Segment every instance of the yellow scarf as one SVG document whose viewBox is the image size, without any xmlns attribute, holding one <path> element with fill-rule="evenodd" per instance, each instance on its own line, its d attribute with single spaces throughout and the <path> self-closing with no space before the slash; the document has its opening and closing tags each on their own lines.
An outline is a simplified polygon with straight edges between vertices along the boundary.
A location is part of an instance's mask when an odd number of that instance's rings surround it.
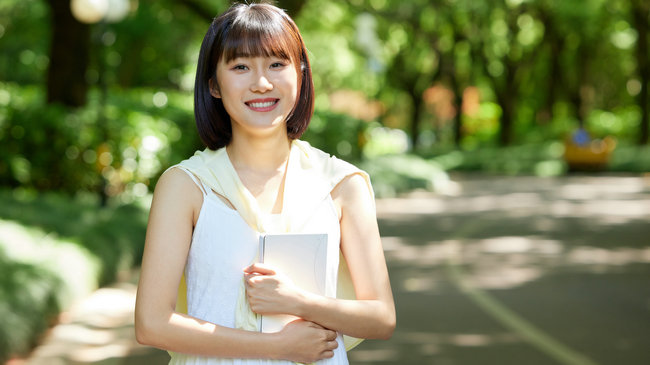
<svg viewBox="0 0 650 365">
<path fill-rule="evenodd" d="M 368 175 L 363 171 L 348 163 L 319 150 L 300 140 L 292 140 L 285 181 L 281 218 L 282 226 L 286 232 L 298 231 L 321 202 L 328 197 L 333 188 L 346 177 L 357 173 L 365 178 L 372 195 L 372 189 Z M 187 169 L 215 192 L 225 197 L 234 207 L 249 226 L 261 233 L 266 231 L 257 201 L 242 183 L 228 156 L 225 147 L 215 151 L 207 149 L 196 152 L 194 156 L 181 162 L 178 166 Z M 235 327 L 258 332 L 256 314 L 251 311 L 246 299 L 243 278 L 235 318 Z M 356 299 L 348 267 L 342 255 L 340 255 L 337 288 L 337 298 L 346 299 Z M 183 276 L 179 290 L 176 311 L 183 313 L 187 313 L 185 276 Z M 344 335 L 345 350 L 351 350 L 363 340 Z"/>
</svg>

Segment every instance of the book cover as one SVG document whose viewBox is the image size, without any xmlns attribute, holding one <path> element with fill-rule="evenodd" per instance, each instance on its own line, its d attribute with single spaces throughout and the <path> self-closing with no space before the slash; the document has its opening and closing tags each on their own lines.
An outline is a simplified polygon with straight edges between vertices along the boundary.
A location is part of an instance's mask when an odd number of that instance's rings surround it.
<svg viewBox="0 0 650 365">
<path fill-rule="evenodd" d="M 300 288 L 316 294 L 325 295 L 326 291 L 327 243 L 327 233 L 320 234 L 268 234 L 260 236 L 260 262 L 270 265 L 283 274 L 287 276 Z M 290 315 L 265 315 L 260 318 L 260 331 L 270 333 L 279 331 L 288 323 L 298 318 Z"/>
</svg>

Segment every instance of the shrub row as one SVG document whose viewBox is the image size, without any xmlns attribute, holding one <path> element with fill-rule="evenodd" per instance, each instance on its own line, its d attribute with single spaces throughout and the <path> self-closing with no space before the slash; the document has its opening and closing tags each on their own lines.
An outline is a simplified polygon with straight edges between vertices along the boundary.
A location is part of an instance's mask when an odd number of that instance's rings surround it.
<svg viewBox="0 0 650 365">
<path fill-rule="evenodd" d="M 147 213 L 136 205 L 123 205 L 98 209 L 97 198 L 87 199 L 81 196 L 75 198 L 59 193 L 36 194 L 19 188 L 14 190 L 0 190 L 0 294 L 0 363 L 12 356 L 24 356 L 34 346 L 45 329 L 54 322 L 59 311 L 66 309 L 74 301 L 88 294 L 97 287 L 115 281 L 120 271 L 126 271 L 139 264 L 142 252 Z"/>
</svg>

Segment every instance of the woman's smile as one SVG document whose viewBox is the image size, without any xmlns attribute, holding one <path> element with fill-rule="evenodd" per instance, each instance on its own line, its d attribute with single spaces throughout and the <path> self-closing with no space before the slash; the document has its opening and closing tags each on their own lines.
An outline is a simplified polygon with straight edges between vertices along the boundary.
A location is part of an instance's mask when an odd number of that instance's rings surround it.
<svg viewBox="0 0 650 365">
<path fill-rule="evenodd" d="M 279 99 L 275 98 L 265 98 L 261 99 L 255 99 L 244 102 L 250 109 L 256 112 L 267 112 L 275 109 L 278 104 Z"/>
</svg>

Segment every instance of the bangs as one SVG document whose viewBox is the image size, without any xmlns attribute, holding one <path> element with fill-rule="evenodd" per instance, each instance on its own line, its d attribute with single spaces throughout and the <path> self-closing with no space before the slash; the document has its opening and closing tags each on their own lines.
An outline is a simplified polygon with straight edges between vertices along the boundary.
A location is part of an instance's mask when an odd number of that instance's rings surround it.
<svg viewBox="0 0 650 365">
<path fill-rule="evenodd" d="M 277 14 L 272 14 L 257 12 L 253 6 L 246 11 L 241 13 L 235 19 L 225 35 L 219 55 L 227 62 L 239 57 L 276 57 L 292 61 L 299 65 L 300 49 L 296 46 L 301 43 L 292 38 L 292 32 L 287 29 L 290 25 Z"/>
</svg>

